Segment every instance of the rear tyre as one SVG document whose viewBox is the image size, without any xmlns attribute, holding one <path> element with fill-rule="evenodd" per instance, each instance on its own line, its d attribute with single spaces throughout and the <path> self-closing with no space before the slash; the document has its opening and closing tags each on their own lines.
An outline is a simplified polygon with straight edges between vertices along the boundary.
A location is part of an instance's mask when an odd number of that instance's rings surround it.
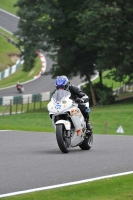
<svg viewBox="0 0 133 200">
<path fill-rule="evenodd" d="M 63 153 L 68 153 L 70 151 L 71 145 L 71 137 L 67 135 L 67 130 L 66 132 L 65 128 L 63 124 L 57 124 L 56 127 L 56 137 L 58 145 L 60 149 Z"/>
<path fill-rule="evenodd" d="M 84 138 L 84 140 L 81 145 L 78 146 L 83 150 L 88 150 L 92 147 L 93 141 L 93 134 L 90 136 L 88 136 Z"/>
</svg>

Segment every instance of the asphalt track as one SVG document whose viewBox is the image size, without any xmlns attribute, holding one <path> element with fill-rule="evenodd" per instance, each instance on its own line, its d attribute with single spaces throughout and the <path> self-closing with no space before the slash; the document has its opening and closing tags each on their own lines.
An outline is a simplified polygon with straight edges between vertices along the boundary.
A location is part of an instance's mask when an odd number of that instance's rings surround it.
<svg viewBox="0 0 133 200">
<path fill-rule="evenodd" d="M 20 191 L 42 187 L 55 185 L 65 183 L 76 181 L 108 175 L 131 171 L 133 170 L 133 158 L 132 154 L 133 150 L 133 136 L 124 136 L 102 135 L 94 135 L 94 143 L 92 149 L 88 151 L 84 151 L 77 147 L 72 149 L 68 154 L 64 154 L 59 150 L 54 133 L 33 132 L 15 131 L 0 131 L 0 195 L 3 194 Z"/>
<path fill-rule="evenodd" d="M 1 131 L 0 134 L 0 195 L 20 191 L 54 185 L 87 179 L 103 176 L 126 172 L 133 170 L 133 158 L 132 154 L 133 150 L 133 136 L 122 136 L 100 135 L 94 135 L 94 143 L 92 149 L 88 151 L 83 151 L 78 147 L 74 148 L 67 154 L 61 153 L 57 145 L 55 134 L 51 133 L 30 132 L 18 131 Z M 33 82 L 30 82 L 25 85 L 26 94 L 33 93 L 37 93 L 47 91 L 54 91 L 54 80 L 49 76 L 43 76 Z M 4 13 L 0 9 L 0 26 L 11 32 L 17 29 L 18 18 L 12 16 Z M 0 90 L 0 96 L 6 96 L 19 95 L 14 88 L 4 90 Z M 47 63 L 47 71 L 51 67 L 52 61 L 46 57 Z M 72 80 L 77 86 L 81 81 L 78 77 Z"/>
</svg>

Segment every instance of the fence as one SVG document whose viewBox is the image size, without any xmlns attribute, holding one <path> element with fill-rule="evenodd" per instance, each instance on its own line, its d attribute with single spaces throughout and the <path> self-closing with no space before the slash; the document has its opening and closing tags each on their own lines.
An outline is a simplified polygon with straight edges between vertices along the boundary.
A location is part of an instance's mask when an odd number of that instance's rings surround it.
<svg viewBox="0 0 133 200">
<path fill-rule="evenodd" d="M 0 98 L 0 106 L 1 104 L 0 111 L 1 115 L 22 113 L 25 112 L 33 111 L 37 110 L 41 110 L 45 108 L 46 108 L 47 101 L 49 101 L 51 96 L 51 93 L 49 92 L 45 92 L 43 93 L 30 95 L 16 96 L 8 97 L 4 97 Z"/>
<path fill-rule="evenodd" d="M 117 95 L 127 92 L 133 92 L 133 84 L 127 84 L 129 85 L 124 85 L 118 88 L 113 90 L 113 94 L 116 95 Z"/>
<path fill-rule="evenodd" d="M 26 112 L 38 110 L 42 110 L 42 109 L 46 108 L 47 101 L 49 101 L 51 96 L 51 93 L 49 92 L 42 92 L 44 93 L 36 94 L 29 94 L 21 96 L 14 96 L 0 97 L 0 115 L 13 114 L 21 113 Z M 128 92 L 132 92 L 133 90 L 133 84 L 129 84 L 131 85 L 124 85 L 121 87 L 117 89 L 113 90 L 113 94 L 116 95 L 123 94 L 121 93 Z"/>
</svg>

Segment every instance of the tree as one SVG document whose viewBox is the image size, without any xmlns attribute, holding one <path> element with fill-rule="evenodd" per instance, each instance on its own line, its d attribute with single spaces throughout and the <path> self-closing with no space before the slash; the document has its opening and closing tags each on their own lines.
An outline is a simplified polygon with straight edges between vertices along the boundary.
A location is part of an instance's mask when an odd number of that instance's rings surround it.
<svg viewBox="0 0 133 200">
<path fill-rule="evenodd" d="M 119 81 L 122 81 L 125 76 L 129 76 L 129 79 L 132 79 L 133 75 L 133 70 L 132 66 L 133 62 L 133 47 L 132 42 L 133 34 L 132 30 L 133 22 L 132 13 L 133 15 L 132 3 L 130 0 L 124 1 L 118 0 L 114 2 L 108 0 L 100 1 L 95 0 L 93 1 L 86 0 L 84 4 L 84 12 L 79 14 L 78 17 L 80 25 L 80 32 L 78 40 L 81 44 L 85 40 L 84 44 L 90 48 L 97 49 L 98 53 L 97 56 L 96 65 L 99 71 L 109 69 L 115 73 L 112 73 L 115 79 L 119 77 Z"/>
<path fill-rule="evenodd" d="M 23 39 L 19 42 L 19 46 L 24 46 L 24 51 L 23 53 L 25 61 L 24 65 L 24 70 L 30 70 L 34 63 L 35 54 L 35 50 L 40 48 L 44 50 L 49 52 L 50 56 L 55 62 L 50 72 L 52 75 L 52 77 L 56 77 L 58 75 L 64 74 L 71 78 L 73 76 L 79 75 L 84 78 L 90 82 L 91 91 L 93 92 L 93 103 L 96 104 L 95 96 L 93 90 L 90 78 L 94 71 L 94 62 L 96 58 L 96 51 L 90 51 L 82 45 L 77 42 L 77 37 L 79 30 L 79 26 L 78 21 L 76 17 L 80 11 L 82 4 L 82 0 L 65 1 L 59 0 L 35 0 L 33 4 L 32 1 L 19 0 L 16 5 L 20 7 L 18 14 L 21 19 L 19 23 L 19 31 L 16 33 Z"/>
<path fill-rule="evenodd" d="M 56 77 L 58 75 L 64 74 L 70 77 L 77 75 L 79 75 L 89 81 L 92 92 L 93 99 L 93 103 L 96 104 L 96 100 L 94 94 L 90 78 L 96 68 L 101 72 L 101 86 L 102 84 L 102 71 L 108 69 L 112 71 L 114 78 L 120 81 L 127 75 L 131 81 L 133 74 L 132 66 L 133 62 L 133 46 L 132 41 L 133 35 L 132 28 L 133 24 L 132 13 L 133 15 L 132 2 L 129 0 L 126 1 L 122 0 L 113 1 L 107 0 L 84 0 L 86 1 L 78 0 L 68 1 L 56 0 L 18 0 L 16 5 L 20 7 L 18 14 L 21 19 L 19 25 L 19 30 L 17 34 L 19 35 L 21 39 L 18 45 L 24 47 L 24 52 L 23 52 L 25 61 L 24 66 L 24 70 L 27 71 L 33 67 L 37 49 L 42 49 L 48 52 L 55 63 L 52 67 L 51 71 L 52 77 Z"/>
</svg>

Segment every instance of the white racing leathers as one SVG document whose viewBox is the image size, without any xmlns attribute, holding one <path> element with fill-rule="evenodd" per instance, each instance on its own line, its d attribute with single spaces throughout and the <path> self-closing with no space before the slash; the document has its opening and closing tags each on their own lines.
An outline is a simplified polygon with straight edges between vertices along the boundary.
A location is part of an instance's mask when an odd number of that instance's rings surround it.
<svg viewBox="0 0 133 200">
<path fill-rule="evenodd" d="M 93 135 L 89 136 L 86 135 L 86 123 L 77 103 L 73 102 L 70 98 L 71 95 L 70 92 L 65 90 L 59 89 L 60 90 L 56 90 L 47 106 L 49 113 L 49 115 L 55 129 L 57 142 L 60 149 L 63 153 L 67 153 L 70 151 L 71 147 L 79 146 L 82 150 L 88 150 L 92 147 L 93 139 Z M 88 103 L 87 101 L 87 106 L 85 107 L 88 107 Z"/>
</svg>

